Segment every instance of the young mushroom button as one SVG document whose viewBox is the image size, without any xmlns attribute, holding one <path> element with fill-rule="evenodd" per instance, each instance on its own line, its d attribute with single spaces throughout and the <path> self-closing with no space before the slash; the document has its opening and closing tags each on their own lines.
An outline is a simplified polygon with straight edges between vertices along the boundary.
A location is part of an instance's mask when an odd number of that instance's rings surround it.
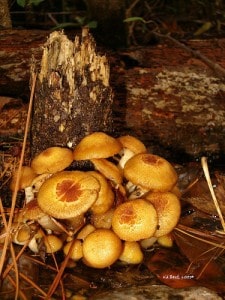
<svg viewBox="0 0 225 300">
<path fill-rule="evenodd" d="M 38 204 L 43 211 L 51 216 L 61 219 L 72 218 L 80 215 L 86 212 L 94 203 L 97 200 L 100 187 L 99 181 L 94 177 L 86 173 L 88 172 L 76 171 L 64 171 L 56 174 L 51 177 L 44 182 L 41 187 L 39 191 L 37 196 Z"/>
<path fill-rule="evenodd" d="M 91 233 L 84 239 L 83 246 L 83 260 L 85 264 L 91 267 L 98 268 L 105 268 L 110 266 L 120 257 L 122 250 L 122 243 L 118 236 L 112 231 L 108 229 L 97 229 Z"/>
</svg>

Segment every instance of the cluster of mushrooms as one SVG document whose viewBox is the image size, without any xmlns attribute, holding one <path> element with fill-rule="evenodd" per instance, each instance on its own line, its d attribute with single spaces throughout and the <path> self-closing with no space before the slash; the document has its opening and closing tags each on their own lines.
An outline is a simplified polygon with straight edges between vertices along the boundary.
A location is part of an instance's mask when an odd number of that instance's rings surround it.
<svg viewBox="0 0 225 300">
<path fill-rule="evenodd" d="M 128 135 L 115 138 L 103 132 L 95 132 L 82 139 L 75 149 L 59 147 L 51 147 L 38 154 L 31 162 L 30 166 L 23 166 L 20 175 L 19 188 L 25 190 L 25 205 L 15 217 L 13 225 L 12 238 L 13 242 L 23 245 L 27 243 L 28 247 L 37 254 L 44 249 L 45 253 L 53 253 L 61 250 L 73 261 L 81 260 L 88 266 L 95 268 L 107 268 L 117 261 L 129 264 L 137 264 L 142 262 L 144 249 L 150 247 L 156 242 L 162 245 L 168 246 L 172 245 L 171 233 L 178 222 L 181 210 L 180 199 L 180 194 L 177 184 L 178 176 L 173 166 L 164 158 L 147 152 L 145 145 L 138 138 Z M 72 169 L 71 164 L 75 161 L 89 161 L 93 168 L 85 171 Z M 11 190 L 15 189 L 16 171 L 11 181 Z"/>
</svg>

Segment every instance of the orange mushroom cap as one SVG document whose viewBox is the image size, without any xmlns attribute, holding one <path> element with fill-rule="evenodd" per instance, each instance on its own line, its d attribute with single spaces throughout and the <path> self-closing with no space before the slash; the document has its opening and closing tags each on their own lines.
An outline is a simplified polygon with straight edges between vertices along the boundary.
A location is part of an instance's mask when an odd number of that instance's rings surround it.
<svg viewBox="0 0 225 300">
<path fill-rule="evenodd" d="M 107 158 L 113 156 L 118 153 L 119 153 L 122 148 L 122 146 L 117 139 L 114 138 L 102 132 L 95 132 L 86 136 L 85 136 L 75 148 L 73 154 L 74 160 L 86 160 L 94 158 Z"/>
<path fill-rule="evenodd" d="M 87 173 L 91 175 L 94 177 L 99 181 L 100 185 L 100 189 L 97 200 L 96 201 L 92 206 L 90 210 L 91 212 L 96 214 L 100 214 L 104 213 L 111 208 L 114 202 L 114 194 L 111 186 L 107 180 L 103 175 L 98 172 L 94 171 L 90 171 Z"/>
<path fill-rule="evenodd" d="M 108 229 L 97 229 L 88 235 L 85 239 L 83 243 L 83 251 L 84 263 L 91 267 L 98 268 L 105 268 L 111 266 L 119 257 L 122 251 L 122 243 L 118 236 L 112 231 Z"/>
<path fill-rule="evenodd" d="M 73 159 L 73 155 L 72 150 L 68 149 L 69 148 L 57 147 L 51 147 L 41 152 L 41 153 L 34 157 L 34 158 L 31 162 L 31 166 L 34 171 L 38 174 L 49 173 L 54 173 L 59 172 L 63 170 L 69 166 L 72 163 Z"/>
<path fill-rule="evenodd" d="M 147 148 L 145 146 L 140 140 L 133 136 L 129 135 L 125 135 L 117 138 L 118 141 L 122 144 L 123 148 L 126 148 L 132 151 L 134 154 L 143 153 L 147 152 Z"/>
<path fill-rule="evenodd" d="M 159 237 L 164 236 L 171 232 L 177 224 L 179 220 L 181 211 L 181 206 L 179 198 L 173 193 L 169 192 L 153 192 L 148 194 L 144 197 L 155 207 L 158 217 L 158 226 L 154 236 L 158 238 Z"/>
<path fill-rule="evenodd" d="M 127 161 L 124 167 L 124 177 L 135 185 L 142 186 L 140 187 L 146 188 L 153 191 L 170 191 L 175 185 L 177 183 L 178 177 L 176 172 L 172 165 L 166 160 L 159 156 L 147 153 L 135 155 Z"/>
<path fill-rule="evenodd" d="M 100 188 L 100 185 L 97 179 L 92 176 L 87 174 L 87 172 L 77 171 L 64 171 L 54 175 L 45 181 L 41 186 L 37 196 L 38 204 L 43 211 L 53 217 L 61 219 L 72 218 L 82 214 L 86 212 L 94 203 L 97 199 Z"/>
<path fill-rule="evenodd" d="M 118 167 L 111 162 L 106 159 L 102 158 L 103 159 L 91 159 L 91 161 L 93 164 L 95 168 L 95 170 L 97 170 L 108 179 L 116 185 L 120 185 L 122 183 L 123 179 L 122 173 Z"/>
<path fill-rule="evenodd" d="M 27 166 L 23 166 L 22 165 L 20 175 L 18 172 L 18 168 L 13 174 L 12 179 L 10 184 L 10 188 L 13 192 L 15 189 L 17 177 L 17 176 L 21 177 L 19 179 L 19 183 L 18 190 L 23 189 L 31 185 L 32 181 L 37 175 L 33 169 L 31 167 Z"/>
<path fill-rule="evenodd" d="M 115 209 L 112 220 L 112 228 L 115 233 L 123 240 L 128 241 L 138 241 L 143 239 L 148 238 L 154 235 L 158 222 L 157 214 L 154 206 L 147 201 L 143 199 L 134 199 L 121 204 Z"/>
</svg>

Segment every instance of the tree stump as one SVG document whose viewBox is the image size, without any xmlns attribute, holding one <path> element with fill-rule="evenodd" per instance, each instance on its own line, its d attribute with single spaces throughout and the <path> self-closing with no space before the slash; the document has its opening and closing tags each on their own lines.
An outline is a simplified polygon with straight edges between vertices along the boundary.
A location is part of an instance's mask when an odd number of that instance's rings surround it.
<svg viewBox="0 0 225 300">
<path fill-rule="evenodd" d="M 36 71 L 37 67 L 34 61 L 32 67 L 31 78 L 33 78 L 34 72 L 38 73 L 35 88 L 31 129 L 31 158 L 45 149 L 52 146 L 68 146 L 73 148 L 83 137 L 95 131 L 102 131 L 111 134 L 113 129 L 112 114 L 113 93 L 109 83 L 109 77 L 110 73 L 109 66 L 106 56 L 97 54 L 95 42 L 87 28 L 83 28 L 81 38 L 76 36 L 74 42 L 68 39 L 64 32 L 52 32 L 44 46 L 39 72 Z"/>
</svg>

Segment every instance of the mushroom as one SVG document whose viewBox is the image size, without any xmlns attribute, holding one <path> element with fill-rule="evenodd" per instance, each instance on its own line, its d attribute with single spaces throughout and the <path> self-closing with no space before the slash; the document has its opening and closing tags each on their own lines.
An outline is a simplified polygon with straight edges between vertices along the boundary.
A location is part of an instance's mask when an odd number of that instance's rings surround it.
<svg viewBox="0 0 225 300">
<path fill-rule="evenodd" d="M 171 233 L 164 235 L 157 238 L 157 240 L 158 244 L 164 247 L 168 247 L 169 248 L 173 246 L 173 238 L 171 234 Z"/>
<path fill-rule="evenodd" d="M 70 149 L 62 147 L 50 147 L 43 151 L 32 159 L 31 164 L 31 166 L 34 171 L 38 174 L 49 173 L 54 173 L 59 172 L 70 166 L 73 160 L 73 153 Z"/>
<path fill-rule="evenodd" d="M 83 256 L 82 241 L 78 239 L 76 239 L 66 243 L 63 248 L 63 251 L 65 255 L 68 255 L 69 252 L 69 256 L 72 260 L 76 261 L 80 260 Z M 71 248 L 72 246 L 72 250 Z"/>
<path fill-rule="evenodd" d="M 166 160 L 159 156 L 147 153 L 142 153 L 135 155 L 127 161 L 124 167 L 124 177 L 133 184 L 152 191 L 169 191 L 176 185 L 178 178 L 177 174 L 175 170 L 171 164 Z"/>
<path fill-rule="evenodd" d="M 85 264 L 91 267 L 98 268 L 105 268 L 111 266 L 118 259 L 121 254 L 122 250 L 122 243 L 119 237 L 112 231 L 108 229 L 97 229 L 88 235 L 85 239 L 83 243 L 83 255 L 84 259 L 83 260 Z"/>
<path fill-rule="evenodd" d="M 102 132 L 95 132 L 93 133 L 88 135 L 83 138 L 74 149 L 73 154 L 74 160 L 88 160 L 94 158 L 106 158 L 111 157 L 120 152 L 122 148 L 122 146 L 118 140 Z"/>
<path fill-rule="evenodd" d="M 24 245 L 28 242 L 31 237 L 31 229 L 28 224 L 20 223 L 14 223 L 12 227 L 12 240 L 15 244 L 20 245 Z"/>
<path fill-rule="evenodd" d="M 109 180 L 113 183 L 114 186 L 117 186 L 122 184 L 123 178 L 122 174 L 118 167 L 114 164 L 106 159 L 102 158 L 100 159 L 91 159 L 91 161 L 93 164 L 95 168 L 95 170 L 97 170 Z"/>
<path fill-rule="evenodd" d="M 98 197 L 95 203 L 91 206 L 90 211 L 95 214 L 100 214 L 104 213 L 112 207 L 114 200 L 114 194 L 111 186 L 105 177 L 98 172 L 94 171 L 89 171 L 88 174 L 93 176 L 94 177 L 99 181 L 100 185 L 100 190 L 98 194 Z"/>
<path fill-rule="evenodd" d="M 133 136 L 129 135 L 124 135 L 126 136 L 120 136 L 120 137 L 116 139 L 121 143 L 123 147 L 122 151 L 120 151 L 121 158 L 119 161 L 119 167 L 123 169 L 125 164 L 130 158 L 136 154 L 141 153 L 146 153 L 147 151 L 147 150 L 144 144 L 138 139 Z"/>
<path fill-rule="evenodd" d="M 33 169 L 31 167 L 27 166 L 22 166 L 20 174 L 18 173 L 18 169 L 14 171 L 11 181 L 10 186 L 10 188 L 13 192 L 15 189 L 16 182 L 17 180 L 17 176 L 19 176 L 19 181 L 18 190 L 20 190 L 24 189 L 29 186 L 30 186 L 33 180 L 37 175 Z"/>
<path fill-rule="evenodd" d="M 51 217 L 48 215 L 40 208 L 36 199 L 34 199 L 27 203 L 26 205 L 19 213 L 18 219 L 22 222 L 26 223 L 28 221 L 35 221 L 41 225 L 41 227 L 45 229 L 46 231 L 63 232 L 62 225 L 61 225 Z"/>
<path fill-rule="evenodd" d="M 143 199 L 133 199 L 135 200 L 130 200 L 121 204 L 115 209 L 112 220 L 112 228 L 115 233 L 123 240 L 128 241 L 138 241 L 153 236 L 156 230 L 158 222 L 157 214 L 154 206 L 147 201 Z"/>
<path fill-rule="evenodd" d="M 107 211 L 103 213 L 99 214 L 91 214 L 91 218 L 90 221 L 95 227 L 96 228 L 103 228 L 110 229 L 112 224 L 112 219 L 114 212 L 114 210 L 116 209 L 112 208 Z"/>
<path fill-rule="evenodd" d="M 44 241 L 45 249 L 46 253 L 50 254 L 54 253 L 58 251 L 63 248 L 63 243 L 62 239 L 58 236 L 51 234 L 44 236 Z"/>
<path fill-rule="evenodd" d="M 127 264 L 140 264 L 143 260 L 144 256 L 139 243 L 134 241 L 125 241 L 124 244 L 123 250 L 119 258 L 120 261 Z"/>
<path fill-rule="evenodd" d="M 143 249 L 147 249 L 153 246 L 157 240 L 157 238 L 153 236 L 152 237 L 144 239 L 140 241 L 139 240 L 140 245 Z"/>
<path fill-rule="evenodd" d="M 77 235 L 77 239 L 79 239 L 83 240 L 91 233 L 96 230 L 95 226 L 91 224 L 86 224 L 79 232 Z"/>
<path fill-rule="evenodd" d="M 158 238 L 167 234 L 171 232 L 177 224 L 179 220 L 181 211 L 181 206 L 179 198 L 174 194 L 170 192 L 153 192 L 146 195 L 145 198 L 148 201 L 155 207 L 158 217 L 158 224 L 156 232 L 155 231 L 154 236 Z"/>
<path fill-rule="evenodd" d="M 63 219 L 72 218 L 85 213 L 94 203 L 97 200 L 100 187 L 99 181 L 94 177 L 90 175 L 86 172 L 78 171 L 62 171 L 52 176 L 43 183 L 37 195 L 38 204 L 43 211 L 47 214 L 54 217 L 59 219 Z"/>
</svg>

